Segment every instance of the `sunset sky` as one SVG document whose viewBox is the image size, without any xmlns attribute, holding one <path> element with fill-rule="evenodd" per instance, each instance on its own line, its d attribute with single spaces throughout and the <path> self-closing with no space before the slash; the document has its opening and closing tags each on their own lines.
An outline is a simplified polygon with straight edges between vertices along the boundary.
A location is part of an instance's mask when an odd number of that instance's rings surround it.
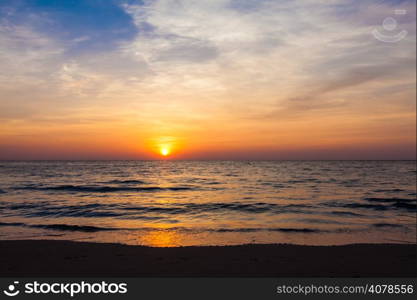
<svg viewBox="0 0 417 300">
<path fill-rule="evenodd" d="M 144 1 L 90 0 L 82 1 L 22 0 L 1 0 L 0 8 L 0 159 L 159 159 L 164 148 L 165 156 L 174 159 L 415 159 L 416 143 L 416 6 L 415 1 L 295 0 L 164 0 Z M 407 30 L 405 38 L 393 43 L 380 41 L 373 36 L 374 29 L 390 37 Z M 388 16 L 398 22 L 396 29 L 387 30 L 381 25 Z"/>
</svg>

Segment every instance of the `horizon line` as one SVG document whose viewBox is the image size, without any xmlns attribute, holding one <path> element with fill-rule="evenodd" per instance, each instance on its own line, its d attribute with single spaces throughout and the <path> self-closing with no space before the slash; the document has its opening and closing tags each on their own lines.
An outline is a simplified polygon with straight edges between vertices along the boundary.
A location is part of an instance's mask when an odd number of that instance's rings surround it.
<svg viewBox="0 0 417 300">
<path fill-rule="evenodd" d="M 152 161 L 150 162 L 157 161 L 170 161 L 174 162 L 191 161 L 243 161 L 247 162 L 250 161 L 256 161 L 260 162 L 265 161 L 417 161 L 415 157 L 414 159 L 0 159 L 0 162 L 40 162 L 45 161 L 43 162 L 58 161 Z"/>
</svg>

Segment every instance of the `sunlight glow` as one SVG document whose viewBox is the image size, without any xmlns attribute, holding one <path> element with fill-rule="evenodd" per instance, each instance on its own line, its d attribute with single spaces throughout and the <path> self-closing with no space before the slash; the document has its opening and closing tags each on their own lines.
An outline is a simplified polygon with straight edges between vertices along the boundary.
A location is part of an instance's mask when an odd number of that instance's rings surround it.
<svg viewBox="0 0 417 300">
<path fill-rule="evenodd" d="M 166 156 L 167 156 L 171 153 L 170 152 L 169 148 L 163 147 L 165 148 L 161 148 L 160 151 L 161 155 Z"/>
</svg>

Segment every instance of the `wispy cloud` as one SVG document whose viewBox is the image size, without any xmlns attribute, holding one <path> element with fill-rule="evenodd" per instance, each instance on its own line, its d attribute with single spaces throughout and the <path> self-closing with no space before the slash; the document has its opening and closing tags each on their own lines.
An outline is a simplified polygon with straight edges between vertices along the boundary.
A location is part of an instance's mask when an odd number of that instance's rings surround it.
<svg viewBox="0 0 417 300">
<path fill-rule="evenodd" d="M 222 140 L 235 141 L 234 132 L 248 133 L 247 143 L 267 144 L 272 148 L 270 141 L 284 136 L 284 130 L 293 132 L 298 144 L 309 134 L 305 129 L 315 120 L 326 119 L 330 115 L 339 117 L 329 120 L 334 128 L 352 126 L 350 141 L 366 120 L 366 114 L 377 116 L 378 120 L 398 120 L 388 126 L 402 128 L 414 125 L 415 109 L 415 1 L 391 1 L 313 0 L 287 1 L 218 0 L 208 1 L 178 0 L 147 0 L 143 1 L 110 1 L 106 7 L 100 0 L 68 7 L 37 6 L 30 1 L 7 1 L 0 8 L 0 62 L 2 69 L 0 76 L 0 119 L 10 124 L 17 121 L 29 124 L 41 119 L 50 120 L 50 115 L 65 115 L 65 120 L 87 118 L 88 114 L 125 123 L 127 114 L 130 124 L 153 134 L 158 131 L 166 135 L 195 135 L 197 143 L 204 143 L 199 137 L 205 131 L 214 140 L 222 130 Z M 402 29 L 407 31 L 406 38 L 396 43 L 385 43 L 373 38 L 372 29 L 384 30 L 382 20 L 392 15 L 398 23 L 396 31 L 384 33 L 395 34 Z M 387 124 L 378 121 L 373 133 L 384 131 Z M 406 9 L 406 15 L 395 15 L 395 9 Z M 415 139 L 411 131 L 405 139 Z M 314 130 L 320 130 L 321 126 L 315 125 Z"/>
</svg>

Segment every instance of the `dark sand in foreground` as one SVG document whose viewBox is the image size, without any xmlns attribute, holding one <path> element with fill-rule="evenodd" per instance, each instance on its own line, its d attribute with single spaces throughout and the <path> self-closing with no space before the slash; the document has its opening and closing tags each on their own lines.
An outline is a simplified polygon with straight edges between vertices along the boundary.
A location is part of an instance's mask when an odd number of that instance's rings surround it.
<svg viewBox="0 0 417 300">
<path fill-rule="evenodd" d="M 116 244 L 92 243 L 64 241 L 29 240 L 19 241 L 0 241 L 0 277 L 34 277 L 38 276 L 79 277 L 93 276 L 104 277 L 132 277 L 136 276 L 157 277 L 186 276 L 281 277 L 413 277 L 417 276 L 416 265 L 416 245 L 394 244 L 358 244 L 342 246 L 302 246 L 284 244 L 198 247 L 157 248 Z"/>
</svg>

